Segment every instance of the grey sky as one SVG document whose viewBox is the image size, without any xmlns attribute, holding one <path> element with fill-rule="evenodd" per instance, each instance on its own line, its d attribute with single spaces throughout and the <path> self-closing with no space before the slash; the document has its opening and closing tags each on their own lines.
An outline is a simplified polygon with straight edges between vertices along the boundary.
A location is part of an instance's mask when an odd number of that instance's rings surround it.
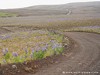
<svg viewBox="0 0 100 75">
<path fill-rule="evenodd" d="M 98 1 L 96 0 L 0 0 L 0 9 L 14 8 L 19 8 L 31 6 L 36 5 L 46 5 L 59 4 L 64 4 L 72 2 L 81 2 L 94 1 Z"/>
</svg>

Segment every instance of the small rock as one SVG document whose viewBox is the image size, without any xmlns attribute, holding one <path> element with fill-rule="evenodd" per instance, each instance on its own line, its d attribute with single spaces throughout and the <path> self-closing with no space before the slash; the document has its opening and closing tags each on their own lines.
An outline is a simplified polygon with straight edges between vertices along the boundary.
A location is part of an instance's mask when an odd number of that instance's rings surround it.
<svg viewBox="0 0 100 75">
<path fill-rule="evenodd" d="M 19 69 L 17 72 L 20 73 Z"/>
<path fill-rule="evenodd" d="M 69 45 L 65 43 L 65 46 Z"/>
<path fill-rule="evenodd" d="M 32 68 L 25 67 L 24 70 L 27 72 L 32 72 L 33 71 Z"/>
<path fill-rule="evenodd" d="M 37 68 L 37 65 L 33 66 L 36 68 Z"/>
<path fill-rule="evenodd" d="M 55 61 L 56 64 L 60 62 L 56 61 Z"/>
<path fill-rule="evenodd" d="M 61 72 L 64 74 L 65 74 L 65 71 Z"/>
<path fill-rule="evenodd" d="M 37 68 L 40 66 L 36 65 L 33 67 Z"/>
<path fill-rule="evenodd" d="M 13 70 L 14 69 L 17 69 L 17 66 L 16 65 L 12 65 Z"/>
<path fill-rule="evenodd" d="M 82 65 L 82 63 L 77 63 L 80 65 Z"/>
</svg>

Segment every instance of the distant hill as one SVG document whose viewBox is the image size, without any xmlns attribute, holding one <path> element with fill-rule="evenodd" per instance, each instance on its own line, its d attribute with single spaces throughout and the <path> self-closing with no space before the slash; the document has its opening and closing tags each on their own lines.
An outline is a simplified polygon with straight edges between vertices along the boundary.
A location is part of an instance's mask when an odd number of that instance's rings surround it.
<svg viewBox="0 0 100 75">
<path fill-rule="evenodd" d="M 100 1 L 96 2 L 86 2 L 72 3 L 65 4 L 59 5 L 43 5 L 33 6 L 25 8 L 15 9 L 1 10 L 0 11 L 0 12 L 9 13 L 13 13 L 18 15 L 16 16 L 36 16 L 39 15 L 37 16 L 48 15 L 62 15 L 73 14 L 77 14 L 75 15 L 79 14 L 83 14 L 81 15 L 87 14 L 88 15 L 89 14 L 94 15 L 92 14 L 96 15 L 94 14 L 100 14 Z"/>
</svg>

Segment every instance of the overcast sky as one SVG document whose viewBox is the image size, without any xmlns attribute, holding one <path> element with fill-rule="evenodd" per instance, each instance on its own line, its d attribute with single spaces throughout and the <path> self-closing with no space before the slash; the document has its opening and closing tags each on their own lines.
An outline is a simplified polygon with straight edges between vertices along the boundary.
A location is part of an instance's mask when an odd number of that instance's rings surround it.
<svg viewBox="0 0 100 75">
<path fill-rule="evenodd" d="M 33 5 L 52 5 L 52 4 L 66 4 L 66 3 L 70 3 L 70 2 L 87 2 L 87 1 L 97 1 L 97 0 L 0 0 L 0 9 L 7 9 L 7 8 L 22 8 L 23 7 L 33 6 Z M 99 1 L 99 0 L 98 1 Z"/>
</svg>

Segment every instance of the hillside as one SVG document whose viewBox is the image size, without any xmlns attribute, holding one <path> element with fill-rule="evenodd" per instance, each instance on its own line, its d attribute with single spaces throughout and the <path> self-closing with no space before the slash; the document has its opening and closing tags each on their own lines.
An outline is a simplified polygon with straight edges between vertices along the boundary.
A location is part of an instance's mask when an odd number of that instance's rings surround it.
<svg viewBox="0 0 100 75">
<path fill-rule="evenodd" d="M 43 5 L 33 6 L 25 8 L 15 9 L 1 10 L 0 11 L 1 12 L 11 13 L 18 14 L 18 16 L 35 16 L 50 15 L 65 15 L 69 13 L 73 14 L 77 14 L 75 15 L 79 14 L 83 15 L 86 14 L 84 15 L 93 14 L 91 15 L 95 14 L 93 15 L 98 14 L 99 16 L 100 13 L 100 9 L 99 11 L 100 7 L 100 2 L 81 2 L 79 3 L 71 3 L 59 5 Z"/>
<path fill-rule="evenodd" d="M 0 10 L 1 16 L 3 15 L 3 17 L 0 17 L 0 26 L 8 26 L 10 25 L 15 26 L 19 25 L 18 26 L 22 25 L 23 26 L 31 25 L 37 27 L 41 27 L 39 26 L 45 27 L 47 25 L 59 25 L 59 26 L 63 24 L 68 25 L 77 25 L 78 23 L 83 25 L 89 24 L 89 25 L 93 24 L 92 25 L 96 24 L 94 25 L 100 25 L 100 2 L 82 2 L 80 3 L 71 3 L 59 5 L 45 5 L 33 6 L 25 8 L 16 9 Z M 85 19 L 86 21 L 86 23 L 82 23 L 80 22 L 84 22 Z M 69 22 L 70 21 L 72 22 Z"/>
</svg>

